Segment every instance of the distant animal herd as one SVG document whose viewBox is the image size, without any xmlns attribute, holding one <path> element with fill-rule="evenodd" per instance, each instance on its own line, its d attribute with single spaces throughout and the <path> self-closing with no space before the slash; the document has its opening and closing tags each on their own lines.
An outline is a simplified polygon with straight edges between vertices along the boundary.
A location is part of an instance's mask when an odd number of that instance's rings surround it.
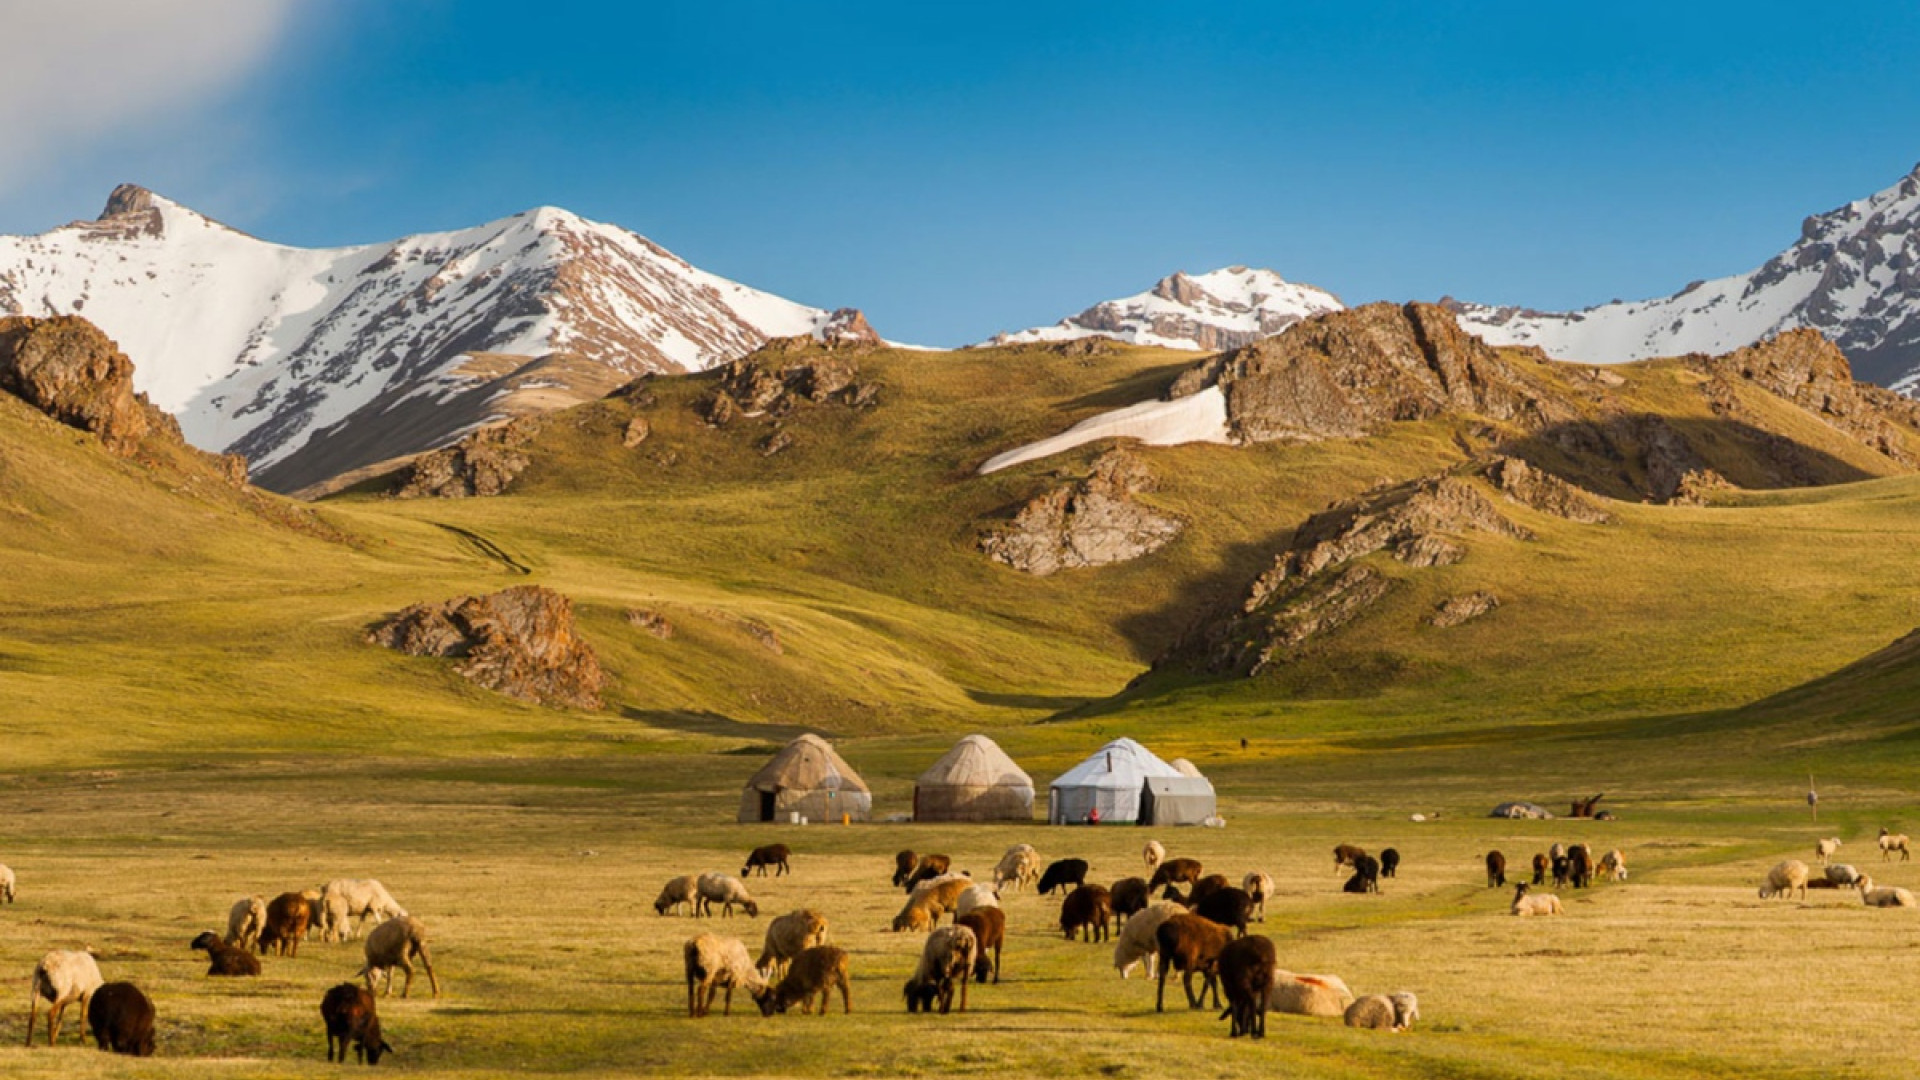
<svg viewBox="0 0 1920 1080">
<path fill-rule="evenodd" d="M 970 983 L 999 983 L 1008 925 L 1002 895 L 1031 887 L 1039 895 L 1061 894 L 1057 926 L 1068 941 L 1112 942 L 1114 967 L 1123 980 L 1144 963 L 1146 978 L 1157 981 L 1156 1009 L 1164 1012 L 1167 977 L 1179 972 L 1189 1008 L 1218 1008 L 1233 1037 L 1263 1038 L 1268 1011 L 1340 1019 L 1357 1028 L 1405 1032 L 1419 1017 L 1419 1001 L 1411 992 L 1356 996 L 1338 975 L 1296 973 L 1279 968 L 1273 940 L 1248 931 L 1252 922 L 1264 922 L 1275 879 L 1257 868 L 1234 880 L 1149 840 L 1142 850 L 1144 873 L 1103 885 L 1086 882 L 1091 866 L 1082 858 L 1044 861 L 1031 844 L 1007 848 L 987 882 L 953 870 L 950 856 L 901 851 L 894 856 L 891 881 L 906 897 L 891 929 L 928 935 L 902 993 L 908 1013 L 967 1011 Z M 247 895 L 232 905 L 225 934 L 203 931 L 188 946 L 207 955 L 209 977 L 257 977 L 263 956 L 296 956 L 302 940 L 346 941 L 366 929 L 363 965 L 353 978 L 329 989 L 319 1003 L 327 1060 L 377 1062 L 394 1049 L 382 1035 L 373 991 L 392 993 L 395 969 L 404 974 L 402 997 L 410 995 L 416 961 L 439 996 L 423 921 L 407 913 L 378 880 L 344 879 L 267 898 Z M 851 1013 L 850 953 L 828 941 L 829 920 L 815 909 L 803 908 L 770 919 L 757 959 L 740 939 L 702 932 L 684 943 L 683 958 L 689 1016 L 706 1016 L 717 996 L 726 1015 L 736 988 L 749 996 L 762 1014 L 827 1012 L 836 995 L 844 1013 Z M 130 982 L 106 982 L 91 950 L 55 950 L 42 957 L 32 973 L 26 1044 L 32 1046 L 39 1008 L 46 1007 L 47 1043 L 56 1044 L 66 1008 L 77 1004 L 100 1050 L 139 1056 L 154 1054 L 155 1004 Z M 761 911 L 743 878 L 792 874 L 792 850 L 777 843 L 752 850 L 738 877 L 713 872 L 669 879 L 654 905 L 657 913 L 757 917 Z M 1563 916 L 1561 898 L 1543 887 L 1586 889 L 1597 881 L 1626 882 L 1626 856 L 1617 847 L 1596 858 L 1588 843 L 1558 844 L 1531 857 L 1531 875 L 1513 883 L 1513 916 Z M 1805 898 L 1809 889 L 1854 889 L 1867 907 L 1920 907 L 1909 889 L 1879 886 L 1854 866 L 1835 862 L 1841 839 L 1821 838 L 1813 845 L 1821 876 L 1795 858 L 1770 868 L 1758 896 Z M 1402 855 L 1392 846 L 1375 855 L 1343 842 L 1332 853 L 1346 893 L 1375 894 L 1398 873 Z M 1880 829 L 1881 861 L 1911 860 L 1909 837 Z M 1507 888 L 1509 861 L 1495 849 L 1483 856 L 1488 889 Z M 0 904 L 16 901 L 16 874 L 0 864 Z"/>
</svg>

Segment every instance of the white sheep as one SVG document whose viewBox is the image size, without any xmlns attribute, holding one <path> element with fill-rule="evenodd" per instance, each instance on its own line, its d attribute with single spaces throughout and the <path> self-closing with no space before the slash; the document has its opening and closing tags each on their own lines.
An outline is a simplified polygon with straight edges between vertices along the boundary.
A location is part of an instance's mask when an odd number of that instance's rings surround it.
<svg viewBox="0 0 1920 1080">
<path fill-rule="evenodd" d="M 1395 1008 L 1395 1020 L 1394 1031 L 1404 1031 L 1409 1029 L 1420 1018 L 1417 995 L 1409 991 L 1402 991 L 1388 995 Z"/>
<path fill-rule="evenodd" d="M 749 958 L 745 946 L 739 939 L 703 933 L 685 943 L 683 952 L 688 993 L 689 1016 L 703 1016 L 709 1013 L 712 995 L 716 989 L 724 991 L 723 1015 L 730 1014 L 731 992 L 736 987 L 746 990 L 757 999 L 765 996 L 769 989 L 767 980 Z"/>
<path fill-rule="evenodd" d="M 1904 834 L 1894 834 L 1882 826 L 1878 839 L 1878 843 L 1883 855 L 1883 861 L 1889 860 L 1894 851 L 1900 852 L 1903 861 L 1910 860 L 1909 837 Z"/>
<path fill-rule="evenodd" d="M 1850 887 L 1856 884 L 1864 875 L 1851 864 L 1839 864 L 1835 863 L 1827 866 L 1825 870 L 1825 878 L 1837 886 Z"/>
<path fill-rule="evenodd" d="M 1759 890 L 1759 898 L 1764 899 L 1787 895 L 1797 890 L 1802 900 L 1806 899 L 1806 887 L 1809 871 L 1806 864 L 1798 860 L 1785 860 L 1770 869 L 1766 881 Z"/>
<path fill-rule="evenodd" d="M 376 924 L 407 915 L 407 911 L 397 903 L 382 883 L 373 879 L 343 879 L 330 880 L 321 890 L 319 899 L 321 936 L 324 941 L 351 940 L 359 930 L 364 930 L 369 916 Z M 356 923 L 349 927 L 350 921 L 358 919 Z"/>
<path fill-rule="evenodd" d="M 775 980 L 784 975 L 790 960 L 804 950 L 826 942 L 828 923 L 825 917 L 810 909 L 799 909 L 771 920 L 765 935 L 762 953 L 755 965 L 769 980 Z"/>
<path fill-rule="evenodd" d="M 249 951 L 254 948 L 266 923 L 267 907 L 265 898 L 258 894 L 238 899 L 230 909 L 227 934 L 224 939 L 226 945 Z"/>
<path fill-rule="evenodd" d="M 414 975 L 412 960 L 417 959 L 422 963 L 429 978 L 433 996 L 438 997 L 437 979 L 427 947 L 427 927 L 417 918 L 403 914 L 379 924 L 367 936 L 364 948 L 366 964 L 355 977 L 366 979 L 368 991 L 373 992 L 376 974 L 385 973 L 384 996 L 390 995 L 394 968 L 399 967 L 406 975 L 402 997 L 408 997 Z"/>
<path fill-rule="evenodd" d="M 7 903 L 15 903 L 16 891 L 16 876 L 14 871 L 4 864 L 0 864 L 0 899 Z"/>
<path fill-rule="evenodd" d="M 1905 888 L 1893 887 L 1876 887 L 1871 877 L 1862 875 L 1854 886 L 1859 891 L 1865 906 L 1885 908 L 1893 907 L 1910 908 L 1918 906 L 1914 894 Z"/>
<path fill-rule="evenodd" d="M 1817 859 L 1822 866 L 1826 866 L 1842 844 L 1841 838 L 1823 838 L 1816 841 L 1815 852 Z"/>
<path fill-rule="evenodd" d="M 1510 910 L 1513 915 L 1523 917 L 1564 915 L 1564 910 L 1560 900 L 1556 895 L 1548 893 L 1531 894 L 1529 883 L 1522 882 L 1517 885 L 1515 895 Z"/>
<path fill-rule="evenodd" d="M 1251 871 L 1244 876 L 1242 888 L 1253 902 L 1258 920 L 1264 922 L 1265 916 L 1265 903 L 1275 892 L 1275 882 L 1271 875 L 1260 871 Z"/>
<path fill-rule="evenodd" d="M 1284 971 L 1275 971 L 1274 984 L 1269 994 L 1269 1008 L 1276 1012 L 1299 1015 L 1342 1018 L 1356 998 L 1341 977 L 1329 975 L 1299 975 Z"/>
<path fill-rule="evenodd" d="M 686 905 L 692 913 L 697 914 L 698 900 L 698 878 L 694 875 L 686 875 L 669 880 L 663 888 L 654 905 L 657 913 L 664 916 L 670 908 L 677 914 L 682 905 Z"/>
<path fill-rule="evenodd" d="M 997 888 L 1011 886 L 1016 889 L 1037 882 L 1041 872 L 1041 857 L 1032 845 L 1021 843 L 1007 849 L 995 869 L 994 883 Z"/>
<path fill-rule="evenodd" d="M 1146 977 L 1151 980 L 1157 977 L 1158 959 L 1157 931 L 1160 925 L 1173 915 L 1186 913 L 1185 905 L 1162 899 L 1131 915 L 1123 926 L 1114 947 L 1114 966 L 1124 980 L 1128 978 L 1131 970 L 1143 960 L 1146 962 Z"/>
<path fill-rule="evenodd" d="M 1392 1001 L 1386 995 L 1368 995 L 1357 998 L 1344 1012 L 1345 1026 L 1375 1030 L 1395 1030 L 1395 1009 Z"/>
<path fill-rule="evenodd" d="M 975 884 L 961 891 L 955 903 L 954 912 L 956 916 L 965 915 L 979 908 L 1000 906 L 998 890 L 993 886 L 985 884 Z"/>
<path fill-rule="evenodd" d="M 1625 882 L 1628 878 L 1628 871 L 1624 854 L 1621 850 L 1616 848 L 1610 850 L 1601 858 L 1599 866 L 1602 873 L 1614 882 Z"/>
<path fill-rule="evenodd" d="M 1165 847 L 1158 840 L 1149 840 L 1145 845 L 1143 851 L 1143 858 L 1150 875 L 1165 859 L 1167 854 Z"/>
<path fill-rule="evenodd" d="M 43 1000 L 48 1003 L 48 1042 L 50 1046 L 56 1042 L 62 1016 L 68 1005 L 78 1002 L 83 1019 L 92 996 L 104 981 L 91 951 L 54 950 L 48 953 L 37 964 L 30 981 L 30 1011 L 27 1027 L 26 1045 L 31 1047 L 37 1006 Z M 83 1022 L 82 1033 L 84 1039 L 85 1026 Z"/>
<path fill-rule="evenodd" d="M 948 1013 L 957 981 L 960 997 L 960 1012 L 966 1012 L 968 989 L 978 951 L 978 943 L 974 932 L 966 926 L 949 926 L 936 929 L 928 937 L 915 973 L 905 986 L 909 1013 L 918 1010 L 931 1013 L 937 1000 L 941 1014 Z"/>
<path fill-rule="evenodd" d="M 758 905 L 740 880 L 727 875 L 710 872 L 699 876 L 696 883 L 698 898 L 695 907 L 695 915 L 711 915 L 712 904 L 721 904 L 723 917 L 731 917 L 735 905 L 740 905 L 748 916 L 758 917 Z"/>
</svg>

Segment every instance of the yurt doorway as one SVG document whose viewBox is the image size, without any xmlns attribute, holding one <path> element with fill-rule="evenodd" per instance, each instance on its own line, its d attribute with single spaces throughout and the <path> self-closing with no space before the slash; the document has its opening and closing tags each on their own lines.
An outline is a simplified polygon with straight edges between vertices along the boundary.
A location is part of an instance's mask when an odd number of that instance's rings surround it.
<svg viewBox="0 0 1920 1080">
<path fill-rule="evenodd" d="M 771 822 L 775 820 L 776 806 L 776 792 L 770 791 L 760 791 L 760 802 L 759 821 L 764 822 Z"/>
</svg>

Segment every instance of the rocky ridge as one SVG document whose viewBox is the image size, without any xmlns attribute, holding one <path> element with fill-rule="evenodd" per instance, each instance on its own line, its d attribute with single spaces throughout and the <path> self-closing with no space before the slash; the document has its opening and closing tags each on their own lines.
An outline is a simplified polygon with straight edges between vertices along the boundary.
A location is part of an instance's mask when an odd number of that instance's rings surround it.
<svg viewBox="0 0 1920 1080">
<path fill-rule="evenodd" d="M 598 710 L 606 677 L 591 646 L 577 632 L 571 601 L 544 586 L 515 586 L 487 596 L 463 596 L 445 602 L 414 604 L 369 631 L 367 641 L 410 655 L 456 658 L 455 672 L 478 685 L 533 704 Z"/>
<path fill-rule="evenodd" d="M 1052 488 L 1023 504 L 1008 523 L 993 529 L 980 539 L 977 547 L 990 558 L 1025 573 L 1043 577 L 1063 570 L 1112 564 L 1142 557 L 1163 547 L 1179 535 L 1184 523 L 1139 503 L 1134 496 L 1153 491 L 1157 481 L 1143 463 L 1125 451 L 1115 450 L 1100 456 L 1086 478 Z"/>
<path fill-rule="evenodd" d="M 1304 318 L 1343 307 L 1336 296 L 1314 287 L 1287 282 L 1273 271 L 1236 266 L 1196 275 L 1175 273 L 1139 295 L 1099 303 L 1054 325 L 997 335 L 983 345 L 1001 346 L 1064 341 L 1101 336 L 1131 344 L 1204 351 L 1232 349 L 1281 332 Z"/>
</svg>

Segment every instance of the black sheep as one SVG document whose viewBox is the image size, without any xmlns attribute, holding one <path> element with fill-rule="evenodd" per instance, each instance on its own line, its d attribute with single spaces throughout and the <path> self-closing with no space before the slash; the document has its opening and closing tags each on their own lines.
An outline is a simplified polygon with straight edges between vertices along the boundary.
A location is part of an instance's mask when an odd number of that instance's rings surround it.
<svg viewBox="0 0 1920 1080">
<path fill-rule="evenodd" d="M 1499 850 L 1492 850 L 1485 857 L 1488 884 L 1488 888 L 1503 888 L 1506 883 L 1506 861 L 1504 856 Z"/>
<path fill-rule="evenodd" d="M 374 1066 L 383 1054 L 393 1052 L 393 1048 L 383 1039 L 372 993 L 355 983 L 340 983 L 327 992 L 320 1006 L 328 1042 L 328 1061 L 335 1061 L 336 1039 L 338 1047 L 338 1061 L 345 1062 L 349 1044 L 353 1046 L 357 1059 Z"/>
<path fill-rule="evenodd" d="M 1049 895 L 1053 889 L 1063 887 L 1070 884 L 1076 886 L 1083 885 L 1089 868 L 1087 861 L 1082 859 L 1062 859 L 1051 863 L 1043 874 L 1037 888 L 1038 894 Z"/>
<path fill-rule="evenodd" d="M 1231 1017 L 1230 1037 L 1246 1035 L 1254 1039 L 1264 1038 L 1266 1013 L 1270 994 L 1276 978 L 1277 962 L 1275 947 L 1268 937 L 1256 935 L 1232 941 L 1222 950 L 1217 962 L 1219 985 L 1228 1000 L 1221 1018 Z"/>
<path fill-rule="evenodd" d="M 1203 897 L 1192 910 L 1194 914 L 1235 930 L 1239 936 L 1245 936 L 1254 906 L 1251 896 L 1240 888 L 1230 886 L 1214 891 Z"/>
<path fill-rule="evenodd" d="M 1577 844 L 1571 848 L 1567 857 L 1569 869 L 1569 878 L 1573 888 L 1586 888 L 1590 884 L 1593 868 L 1593 862 L 1590 849 L 1586 844 Z"/>
<path fill-rule="evenodd" d="M 1380 866 L 1378 860 L 1368 855 L 1361 855 L 1354 859 L 1355 872 L 1342 887 L 1344 892 L 1360 894 L 1380 892 L 1379 881 Z"/>
<path fill-rule="evenodd" d="M 1565 854 L 1552 859 L 1552 876 L 1555 887 L 1564 888 L 1568 886 L 1571 874 L 1571 860 Z"/>
<path fill-rule="evenodd" d="M 1397 868 L 1401 859 L 1400 853 L 1394 848 L 1388 847 L 1381 852 L 1379 859 L 1382 877 L 1393 878 L 1397 876 Z"/>
<path fill-rule="evenodd" d="M 130 982 L 113 982 L 102 985 L 93 994 L 87 1007 L 87 1019 L 100 1050 L 140 1057 L 152 1056 L 154 1052 L 154 1007 L 146 995 Z"/>
</svg>

